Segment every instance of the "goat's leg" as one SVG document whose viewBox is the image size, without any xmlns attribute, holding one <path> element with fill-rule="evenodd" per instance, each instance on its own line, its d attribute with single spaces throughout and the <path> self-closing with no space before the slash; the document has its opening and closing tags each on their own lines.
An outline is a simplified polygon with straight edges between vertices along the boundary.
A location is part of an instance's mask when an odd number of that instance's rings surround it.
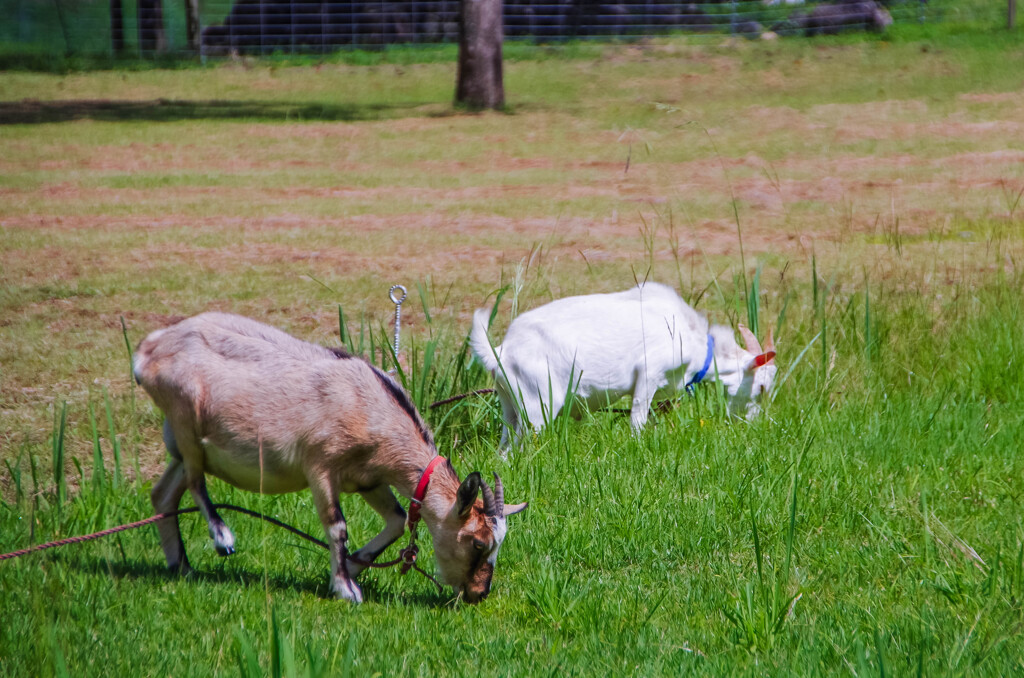
<svg viewBox="0 0 1024 678">
<path fill-rule="evenodd" d="M 654 383 L 643 370 L 638 370 L 635 383 L 630 416 L 631 425 L 634 434 L 638 434 L 646 423 L 656 388 Z"/>
<path fill-rule="evenodd" d="M 544 421 L 541 402 L 537 401 L 536 406 L 532 406 L 526 401 L 532 396 L 527 396 L 521 404 L 517 403 L 520 408 L 512 434 L 512 447 L 519 448 L 528 439 L 531 432 L 538 433 L 542 430 Z"/>
<path fill-rule="evenodd" d="M 379 514 L 385 519 L 385 526 L 382 531 L 355 553 L 351 557 L 365 563 L 371 563 L 389 546 L 402 536 L 405 529 L 406 513 L 397 500 L 388 485 L 381 485 L 376 488 L 360 493 L 364 500 Z M 351 578 L 356 578 L 366 566 L 349 559 L 348 564 L 348 571 Z"/>
<path fill-rule="evenodd" d="M 207 521 L 211 538 L 214 542 L 217 553 L 221 556 L 229 556 L 235 552 L 235 539 L 233 534 L 216 510 L 208 494 L 204 475 L 200 470 L 188 483 L 194 501 Z"/>
<path fill-rule="evenodd" d="M 170 440 L 169 444 L 173 443 L 179 454 L 184 466 L 186 484 L 192 495 L 194 502 L 208 523 L 210 537 L 214 542 L 217 553 L 223 557 L 235 553 L 235 537 L 214 507 L 207 491 L 203 467 L 204 453 L 200 442 L 187 429 L 176 427 L 172 424 L 165 423 L 164 437 L 166 441 Z"/>
<path fill-rule="evenodd" d="M 648 418 L 652 398 L 645 395 L 634 394 L 630 414 L 631 427 L 635 434 L 639 434 L 645 425 Z"/>
<path fill-rule="evenodd" d="M 539 391 L 535 389 L 524 390 L 520 388 L 519 398 L 516 403 L 521 405 L 520 415 L 516 432 L 517 444 L 521 441 L 522 437 L 530 431 L 537 432 L 541 431 L 545 425 L 545 412 L 548 411 Z M 557 409 L 551 408 L 550 412 L 552 420 L 557 413 Z"/>
<path fill-rule="evenodd" d="M 358 603 L 363 601 L 362 592 L 349 573 L 349 565 L 347 559 L 347 525 L 340 506 L 337 492 L 325 478 L 319 478 L 310 480 L 310 487 L 314 502 L 328 539 L 328 547 L 330 554 L 332 582 L 332 590 L 336 597 Z"/>
<path fill-rule="evenodd" d="M 520 435 L 520 419 L 517 405 L 513 398 L 508 394 L 506 390 L 499 385 L 496 388 L 501 406 L 502 410 L 503 429 L 499 445 L 499 450 L 506 454 L 512 442 L 518 446 Z"/>
<path fill-rule="evenodd" d="M 184 465 L 180 458 L 172 457 L 162 476 L 151 490 L 151 502 L 157 514 L 173 512 L 179 508 L 181 498 L 186 488 Z M 159 535 L 169 571 L 185 574 L 191 571 L 180 532 L 178 517 L 174 516 L 157 521 Z"/>
</svg>

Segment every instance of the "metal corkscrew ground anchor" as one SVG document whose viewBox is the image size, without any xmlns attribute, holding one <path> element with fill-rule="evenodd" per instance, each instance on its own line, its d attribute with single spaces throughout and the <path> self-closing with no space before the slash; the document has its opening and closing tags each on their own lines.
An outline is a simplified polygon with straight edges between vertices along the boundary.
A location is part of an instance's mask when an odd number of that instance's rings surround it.
<svg viewBox="0 0 1024 678">
<path fill-rule="evenodd" d="M 389 290 L 389 298 L 395 305 L 394 349 L 394 358 L 397 365 L 400 343 L 401 313 L 401 306 L 407 297 L 407 290 L 402 284 L 395 284 Z M 400 291 L 400 296 L 396 296 L 396 290 Z"/>
</svg>

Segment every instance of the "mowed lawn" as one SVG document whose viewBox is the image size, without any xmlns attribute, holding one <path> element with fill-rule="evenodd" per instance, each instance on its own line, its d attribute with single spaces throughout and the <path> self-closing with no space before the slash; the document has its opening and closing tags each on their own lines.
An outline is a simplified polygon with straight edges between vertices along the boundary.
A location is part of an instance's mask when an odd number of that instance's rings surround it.
<svg viewBox="0 0 1024 678">
<path fill-rule="evenodd" d="M 393 310 L 387 288 L 404 283 L 402 367 L 406 385 L 459 473 L 499 471 L 510 502 L 530 501 L 527 512 L 510 518 L 490 597 L 478 607 L 452 601 L 414 573 L 366 571 L 361 607 L 330 599 L 327 554 L 275 528 L 229 513 L 239 552 L 219 559 L 198 516 L 181 518 L 194 576 L 169 577 L 153 527 L 0 563 L 0 675 L 51 675 L 1009 675 L 1023 671 L 1024 348 L 1024 41 L 1019 33 L 906 31 L 890 39 L 691 43 L 674 39 L 637 45 L 515 49 L 506 64 L 508 112 L 473 115 L 453 110 L 454 62 L 419 63 L 408 52 L 375 65 L 242 59 L 186 69 L 0 74 L 0 553 L 150 516 L 149 489 L 162 468 L 161 415 L 129 377 L 129 351 L 151 330 L 211 308 L 253 316 L 317 343 L 339 345 L 339 310 L 349 346 L 381 365 Z M 500 408 L 486 395 L 430 409 L 435 400 L 491 385 L 463 347 L 472 310 L 500 301 L 492 336 L 497 343 L 513 315 L 561 296 L 624 289 L 642 278 L 670 284 L 714 322 L 775 330 L 779 370 L 773 402 L 754 423 L 728 418 L 713 384 L 656 415 L 638 438 L 617 411 L 560 419 L 503 460 L 498 454 Z M 320 536 L 309 494 L 260 497 L 211 481 L 212 498 L 266 512 Z M 351 537 L 358 546 L 377 532 L 380 519 L 357 497 L 342 498 Z M 428 537 L 420 561 L 434 567 Z"/>
</svg>

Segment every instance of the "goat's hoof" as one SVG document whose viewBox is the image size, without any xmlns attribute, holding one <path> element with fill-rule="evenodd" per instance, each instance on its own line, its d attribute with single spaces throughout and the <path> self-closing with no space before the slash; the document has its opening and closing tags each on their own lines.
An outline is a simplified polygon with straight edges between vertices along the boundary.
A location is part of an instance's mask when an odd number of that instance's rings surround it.
<svg viewBox="0 0 1024 678">
<path fill-rule="evenodd" d="M 173 575 L 185 577 L 192 574 L 194 571 L 187 560 L 178 563 L 168 564 L 168 572 Z"/>
<path fill-rule="evenodd" d="M 219 555 L 223 557 L 233 554 L 235 550 L 234 546 L 235 540 L 233 533 L 224 524 L 217 527 L 211 527 L 210 532 L 210 536 L 213 541 L 216 550 Z"/>
<path fill-rule="evenodd" d="M 363 603 L 363 598 L 361 590 L 354 582 L 337 582 L 335 588 L 335 596 L 340 600 L 347 600 L 353 603 Z"/>
</svg>

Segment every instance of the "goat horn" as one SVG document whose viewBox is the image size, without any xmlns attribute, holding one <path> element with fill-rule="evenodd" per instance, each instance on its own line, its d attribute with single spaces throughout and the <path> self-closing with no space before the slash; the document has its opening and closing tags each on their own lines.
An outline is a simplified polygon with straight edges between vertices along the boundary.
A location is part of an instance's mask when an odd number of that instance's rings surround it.
<svg viewBox="0 0 1024 678">
<path fill-rule="evenodd" d="M 742 324 L 738 324 L 738 329 L 745 343 L 745 347 L 747 351 L 756 355 L 762 353 L 763 351 L 755 335 L 747 327 Z"/>
<path fill-rule="evenodd" d="M 768 336 L 764 348 L 765 352 L 774 352 L 775 350 L 773 332 L 771 328 L 769 328 Z"/>
<path fill-rule="evenodd" d="M 481 480 L 482 497 L 484 505 L 484 511 L 486 515 L 491 516 L 497 515 L 496 510 L 496 506 L 495 495 L 485 481 Z"/>
<path fill-rule="evenodd" d="M 496 515 L 500 516 L 504 515 L 505 502 L 504 501 L 504 491 L 502 482 L 499 476 L 494 472 L 495 487 Z"/>
</svg>

